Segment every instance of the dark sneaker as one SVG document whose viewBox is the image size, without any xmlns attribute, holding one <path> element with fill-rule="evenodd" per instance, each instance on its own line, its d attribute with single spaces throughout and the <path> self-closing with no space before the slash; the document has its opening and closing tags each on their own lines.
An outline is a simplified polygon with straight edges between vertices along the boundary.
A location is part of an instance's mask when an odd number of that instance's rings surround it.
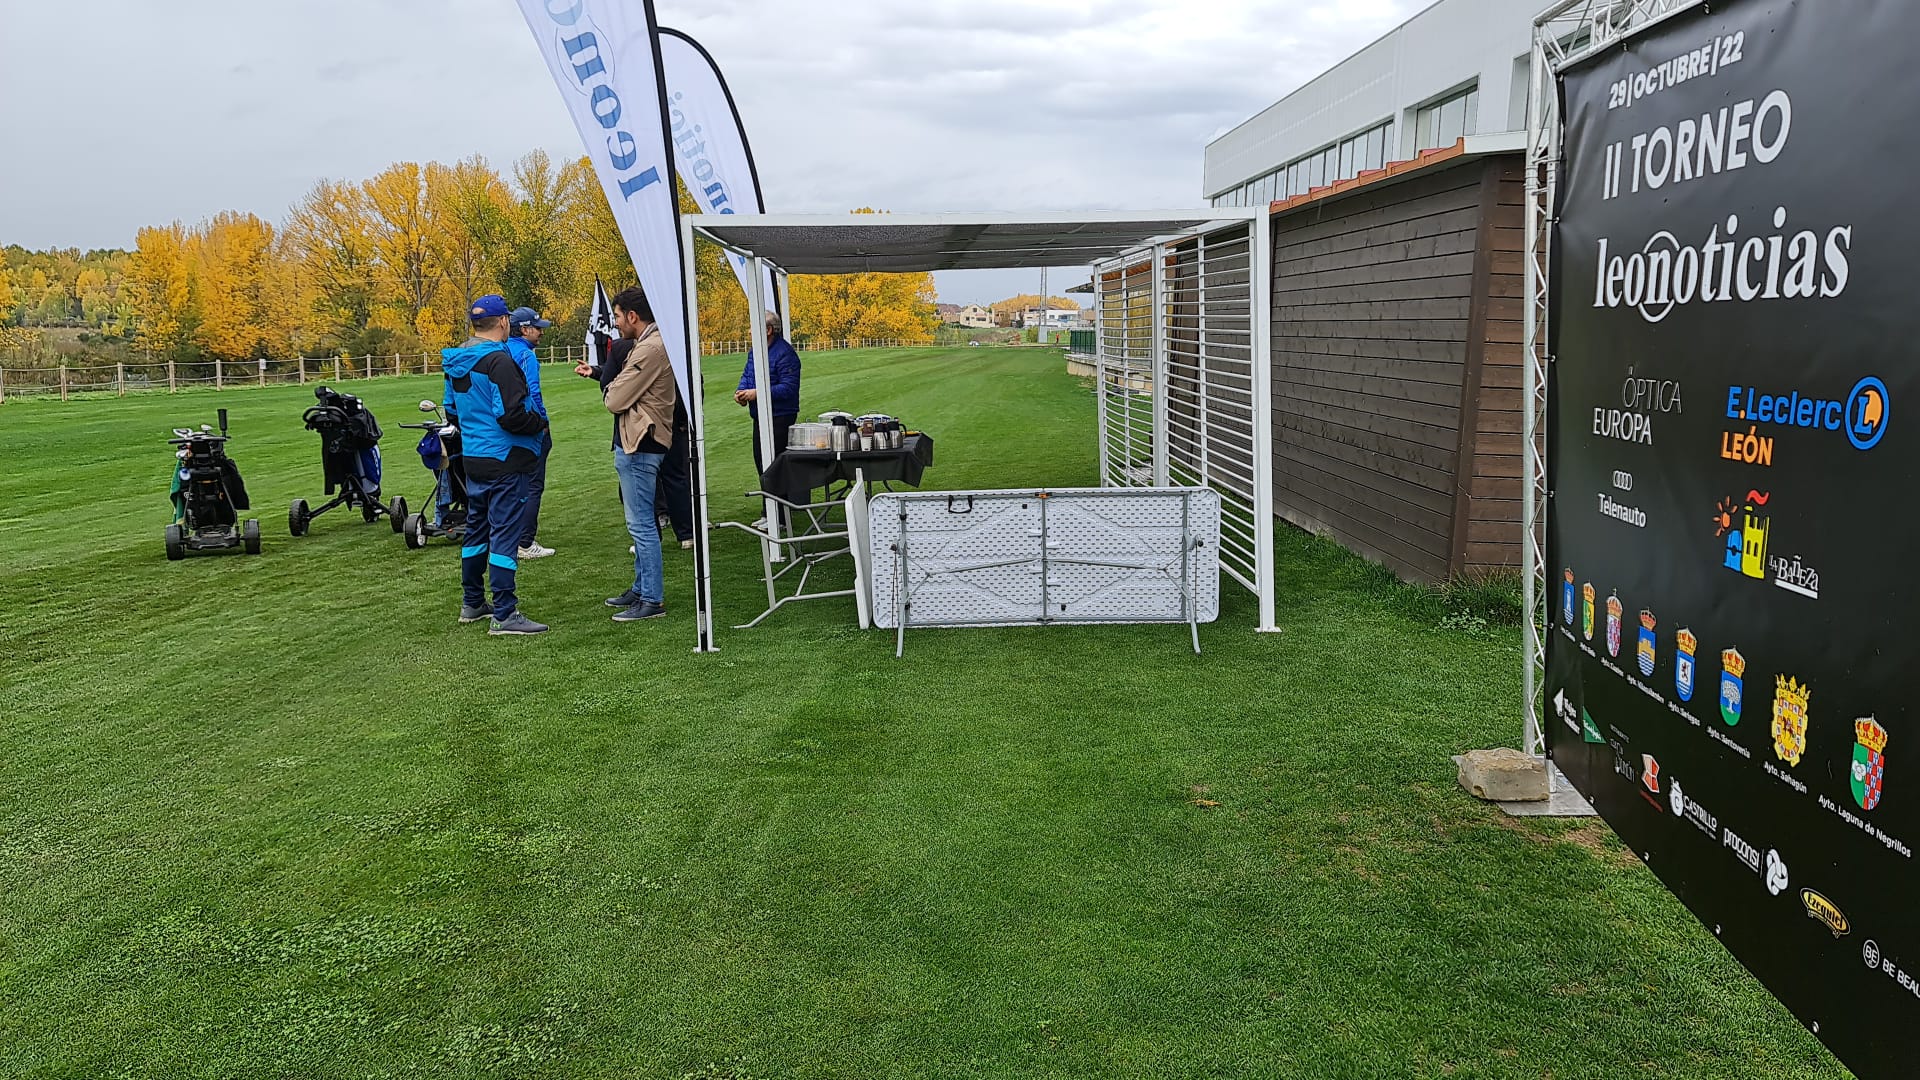
<svg viewBox="0 0 1920 1080">
<path fill-rule="evenodd" d="M 629 589 L 618 596 L 607 598 L 604 602 L 606 606 L 617 608 L 625 608 L 630 607 L 641 602 L 643 598 L 636 591 Z"/>
<path fill-rule="evenodd" d="M 459 615 L 459 623 L 463 625 L 487 619 L 493 615 L 494 609 L 490 603 L 484 603 L 477 607 L 462 605 Z"/>
<path fill-rule="evenodd" d="M 533 635 L 546 632 L 550 627 L 533 621 L 517 610 L 503 620 L 497 619 L 492 621 L 489 630 L 489 635 L 494 636 L 523 635 Z"/>
<path fill-rule="evenodd" d="M 619 622 L 641 621 L 660 617 L 666 614 L 663 604 L 645 600 L 641 600 L 631 606 L 627 607 L 613 615 L 612 621 Z"/>
</svg>

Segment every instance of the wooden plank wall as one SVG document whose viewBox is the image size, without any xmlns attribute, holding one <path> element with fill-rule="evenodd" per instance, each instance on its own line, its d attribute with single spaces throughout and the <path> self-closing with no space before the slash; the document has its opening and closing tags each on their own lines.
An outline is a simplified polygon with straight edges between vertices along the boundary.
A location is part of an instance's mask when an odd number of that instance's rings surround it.
<svg viewBox="0 0 1920 1080">
<path fill-rule="evenodd" d="M 1431 581 L 1518 561 L 1518 489 L 1520 242 L 1505 233 L 1519 233 L 1519 164 L 1512 156 L 1467 162 L 1323 204 L 1310 205 L 1274 218 L 1273 371 L 1275 506 L 1281 518 L 1344 544 L 1409 579 Z"/>
<path fill-rule="evenodd" d="M 1524 232 L 1524 165 L 1518 154 L 1490 160 L 1483 182 L 1491 188 L 1491 208 L 1483 235 L 1487 246 L 1483 354 L 1475 424 L 1475 449 L 1464 545 L 1459 544 L 1454 571 L 1471 577 L 1502 571 L 1518 571 L 1522 561 L 1522 432 L 1524 400 L 1523 322 L 1525 237 Z"/>
</svg>

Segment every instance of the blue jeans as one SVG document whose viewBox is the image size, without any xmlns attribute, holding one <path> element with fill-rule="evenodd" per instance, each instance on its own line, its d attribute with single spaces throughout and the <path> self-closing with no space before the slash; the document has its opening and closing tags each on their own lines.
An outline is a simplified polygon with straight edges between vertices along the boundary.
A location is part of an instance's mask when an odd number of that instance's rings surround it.
<svg viewBox="0 0 1920 1080">
<path fill-rule="evenodd" d="M 664 573 L 655 502 L 657 480 L 664 454 L 640 452 L 629 454 L 616 447 L 614 451 L 615 470 L 619 480 L 626 525 L 635 547 L 635 572 L 631 589 L 644 600 L 664 604 Z"/>
<path fill-rule="evenodd" d="M 467 530 L 462 550 L 463 604 L 475 608 L 486 601 L 486 586 L 492 586 L 494 617 L 503 621 L 516 610 L 517 554 L 530 481 L 526 473 L 510 473 L 488 481 L 468 480 Z"/>
</svg>

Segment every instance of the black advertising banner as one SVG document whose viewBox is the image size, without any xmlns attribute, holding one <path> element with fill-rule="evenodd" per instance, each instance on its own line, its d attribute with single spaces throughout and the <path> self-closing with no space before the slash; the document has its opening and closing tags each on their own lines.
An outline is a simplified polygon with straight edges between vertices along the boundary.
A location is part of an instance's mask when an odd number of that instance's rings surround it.
<svg viewBox="0 0 1920 1080">
<path fill-rule="evenodd" d="M 1629 38 L 1564 75 L 1565 151 L 1554 245 L 1549 448 L 1549 750 L 1557 763 L 1655 873 L 1788 1008 L 1863 1078 L 1920 1076 L 1920 728 L 1914 708 L 1920 688 L 1920 510 L 1920 116 L 1920 5 L 1907 0 L 1717 0 Z"/>
</svg>

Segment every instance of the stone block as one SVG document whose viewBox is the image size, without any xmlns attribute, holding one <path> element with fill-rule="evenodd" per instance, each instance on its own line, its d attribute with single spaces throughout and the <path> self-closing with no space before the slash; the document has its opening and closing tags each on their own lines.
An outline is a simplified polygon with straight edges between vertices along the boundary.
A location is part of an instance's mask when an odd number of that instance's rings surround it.
<svg viewBox="0 0 1920 1080">
<path fill-rule="evenodd" d="M 1492 802 L 1524 802 L 1545 801 L 1549 795 L 1545 761 L 1510 748 L 1472 751 L 1458 758 L 1458 779 L 1461 786 L 1475 797 Z"/>
</svg>

